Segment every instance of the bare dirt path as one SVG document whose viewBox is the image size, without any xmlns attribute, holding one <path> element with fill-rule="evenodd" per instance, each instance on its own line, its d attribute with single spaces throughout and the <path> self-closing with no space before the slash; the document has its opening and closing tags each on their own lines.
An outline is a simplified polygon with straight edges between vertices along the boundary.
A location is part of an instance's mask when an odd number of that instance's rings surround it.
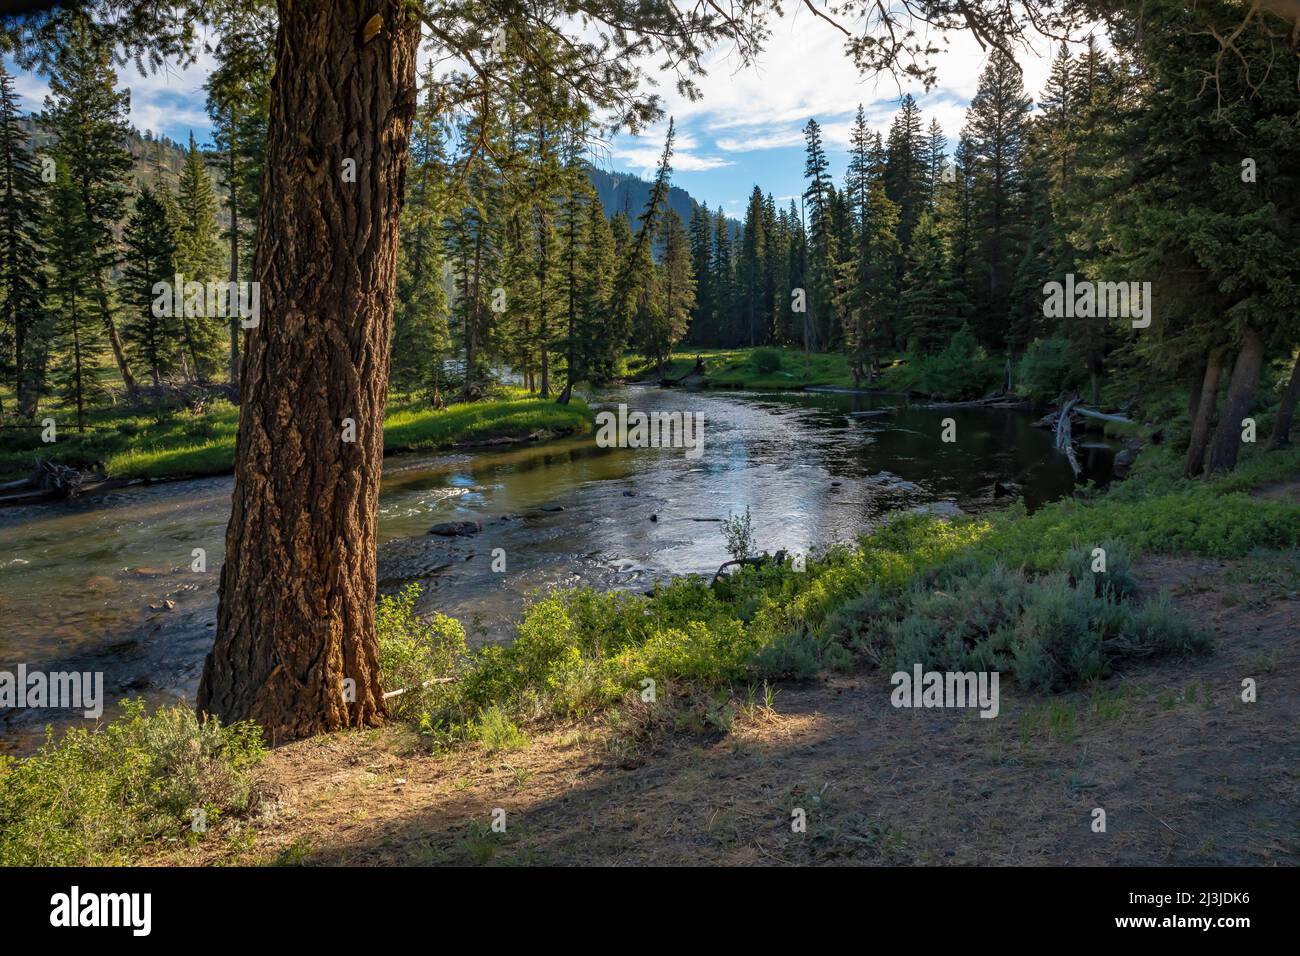
<svg viewBox="0 0 1300 956">
<path fill-rule="evenodd" d="M 1000 717 L 981 720 L 974 711 L 893 709 L 886 677 L 875 672 L 780 687 L 770 710 L 740 691 L 731 731 L 662 731 L 629 748 L 627 735 L 599 722 L 533 732 L 524 750 L 488 755 L 476 749 L 430 756 L 402 728 L 321 738 L 283 747 L 268 756 L 263 773 L 267 794 L 254 821 L 226 821 L 196 848 L 178 844 L 153 859 L 161 863 L 435 864 L 439 863 L 648 864 L 1300 864 L 1300 555 L 1272 553 L 1234 562 L 1165 558 L 1144 560 L 1135 568 L 1145 590 L 1169 589 L 1179 605 L 1217 638 L 1214 654 L 1133 667 L 1090 689 L 1046 698 L 1003 687 Z M 1258 702 L 1242 702 L 1244 678 L 1256 681 Z M 806 811 L 807 832 L 791 832 L 795 807 Z M 1106 833 L 1092 832 L 1094 808 L 1106 811 Z M 505 810 L 505 833 L 490 829 L 496 808 Z"/>
</svg>

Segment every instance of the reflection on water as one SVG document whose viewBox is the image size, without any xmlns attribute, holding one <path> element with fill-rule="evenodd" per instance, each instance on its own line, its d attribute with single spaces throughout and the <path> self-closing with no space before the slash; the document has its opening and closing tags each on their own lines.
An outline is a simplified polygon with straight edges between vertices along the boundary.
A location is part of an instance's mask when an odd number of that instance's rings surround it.
<svg viewBox="0 0 1300 956">
<path fill-rule="evenodd" d="M 704 417 L 704 454 L 693 461 L 680 449 L 601 449 L 590 435 L 537 445 L 393 457 L 386 461 L 381 503 L 379 566 L 381 591 L 392 591 L 413 580 L 424 586 L 422 606 L 464 619 L 475 641 L 507 640 L 529 591 L 578 581 L 608 588 L 647 588 L 655 580 L 682 573 L 710 573 L 727 557 L 716 520 L 750 509 L 760 549 L 775 550 L 850 539 L 891 510 L 947 499 L 968 510 L 989 506 L 994 482 L 1016 482 L 1029 508 L 1070 492 L 1070 468 L 1025 412 L 911 408 L 900 398 L 819 393 L 755 394 L 674 391 L 636 387 L 599 393 L 593 401 L 645 411 L 692 411 Z M 110 697 L 137 693 L 153 699 L 191 698 L 215 627 L 216 584 L 221 564 L 231 481 L 229 477 L 126 488 L 89 500 L 0 510 L 0 669 L 11 670 L 20 662 L 48 669 L 103 670 Z M 482 521 L 482 533 L 453 539 L 426 534 L 433 523 L 464 519 Z M 1089 473 L 1101 480 L 1110 470 L 1112 450 L 1096 444 L 1082 449 Z M 7 713 L 0 721 L 12 747 L 29 729 Z M 956 420 L 957 442 L 940 442 L 941 419 Z M 194 548 L 206 550 L 207 573 L 190 571 Z M 492 571 L 494 548 L 505 553 L 506 573 Z"/>
</svg>

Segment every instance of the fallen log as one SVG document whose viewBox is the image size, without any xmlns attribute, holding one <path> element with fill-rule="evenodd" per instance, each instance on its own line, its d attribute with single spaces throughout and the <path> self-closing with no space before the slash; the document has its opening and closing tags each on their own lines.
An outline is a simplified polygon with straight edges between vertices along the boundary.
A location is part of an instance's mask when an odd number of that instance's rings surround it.
<svg viewBox="0 0 1300 956">
<path fill-rule="evenodd" d="M 1100 412 L 1081 405 L 1075 405 L 1072 411 L 1076 414 L 1100 420 L 1124 424 L 1136 424 L 1134 421 L 1122 415 Z"/>
<path fill-rule="evenodd" d="M 1071 412 L 1077 403 L 1077 398 L 1071 398 L 1065 403 L 1057 420 L 1055 435 L 1055 447 L 1066 454 L 1068 460 L 1076 477 L 1081 473 L 1081 466 L 1073 446 L 1071 423 Z"/>
<path fill-rule="evenodd" d="M 956 408 L 990 408 L 1019 409 L 1032 407 L 1032 402 L 1027 399 L 1023 399 L 1013 393 L 999 395 L 964 401 L 931 402 L 919 407 L 933 409 Z"/>
<path fill-rule="evenodd" d="M 675 379 L 665 377 L 660 379 L 659 385 L 663 387 L 671 387 L 683 384 L 689 379 L 693 377 L 703 378 L 706 374 L 706 370 L 702 357 L 697 356 L 696 363 L 692 369 L 683 375 Z"/>
<path fill-rule="evenodd" d="M 766 563 L 774 561 L 778 564 L 783 564 L 788 553 L 784 550 L 780 550 L 774 555 L 770 555 L 766 552 L 758 556 L 731 560 L 723 563 L 716 572 L 711 582 L 711 587 L 723 576 L 723 572 L 726 568 L 734 566 L 744 566 L 759 567 Z"/>
</svg>

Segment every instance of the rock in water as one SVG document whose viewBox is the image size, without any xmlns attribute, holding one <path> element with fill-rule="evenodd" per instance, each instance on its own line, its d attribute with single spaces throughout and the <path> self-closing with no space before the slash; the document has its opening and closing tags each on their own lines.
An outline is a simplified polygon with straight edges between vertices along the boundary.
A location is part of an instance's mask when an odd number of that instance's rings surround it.
<svg viewBox="0 0 1300 956">
<path fill-rule="evenodd" d="M 1130 448 L 1125 448 L 1116 454 L 1113 463 L 1113 469 L 1115 477 L 1123 479 L 1128 474 L 1136 460 L 1137 456 L 1137 452 Z"/>
<path fill-rule="evenodd" d="M 445 522 L 436 524 L 429 529 L 429 534 L 449 537 L 471 535 L 480 532 L 482 528 L 481 522 L 474 520 Z"/>
</svg>

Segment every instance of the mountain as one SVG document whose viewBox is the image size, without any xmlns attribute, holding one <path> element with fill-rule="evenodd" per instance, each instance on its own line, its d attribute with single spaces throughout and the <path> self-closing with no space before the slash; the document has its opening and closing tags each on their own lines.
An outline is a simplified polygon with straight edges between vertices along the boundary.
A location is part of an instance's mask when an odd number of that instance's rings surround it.
<svg viewBox="0 0 1300 956">
<path fill-rule="evenodd" d="M 126 145 L 133 160 L 135 179 L 140 183 L 155 184 L 161 178 L 174 192 L 177 188 L 185 150 L 183 144 L 147 130 L 143 133 L 131 128 Z M 592 167 L 589 174 L 607 215 L 611 217 L 621 211 L 627 212 L 634 225 L 648 200 L 652 184 L 633 174 L 599 169 Z M 19 119 L 19 124 L 29 136 L 29 149 L 39 151 L 50 146 L 54 138 L 43 131 L 37 117 L 33 115 Z M 670 184 L 668 205 L 678 213 L 684 223 L 689 223 L 695 199 L 686 191 Z M 223 202 L 217 211 L 220 228 L 228 228 L 229 212 Z M 739 238 L 741 225 L 732 219 L 733 237 Z"/>
<path fill-rule="evenodd" d="M 589 176 L 604 207 L 606 214 L 611 217 L 621 211 L 626 212 L 634 224 L 638 215 L 643 211 L 653 184 L 629 173 L 608 171 L 592 167 Z M 689 223 L 695 201 L 689 193 L 678 187 L 669 185 L 668 206 L 676 211 L 684 223 Z M 740 224 L 731 219 L 733 232 L 738 235 L 740 231 Z"/>
</svg>

